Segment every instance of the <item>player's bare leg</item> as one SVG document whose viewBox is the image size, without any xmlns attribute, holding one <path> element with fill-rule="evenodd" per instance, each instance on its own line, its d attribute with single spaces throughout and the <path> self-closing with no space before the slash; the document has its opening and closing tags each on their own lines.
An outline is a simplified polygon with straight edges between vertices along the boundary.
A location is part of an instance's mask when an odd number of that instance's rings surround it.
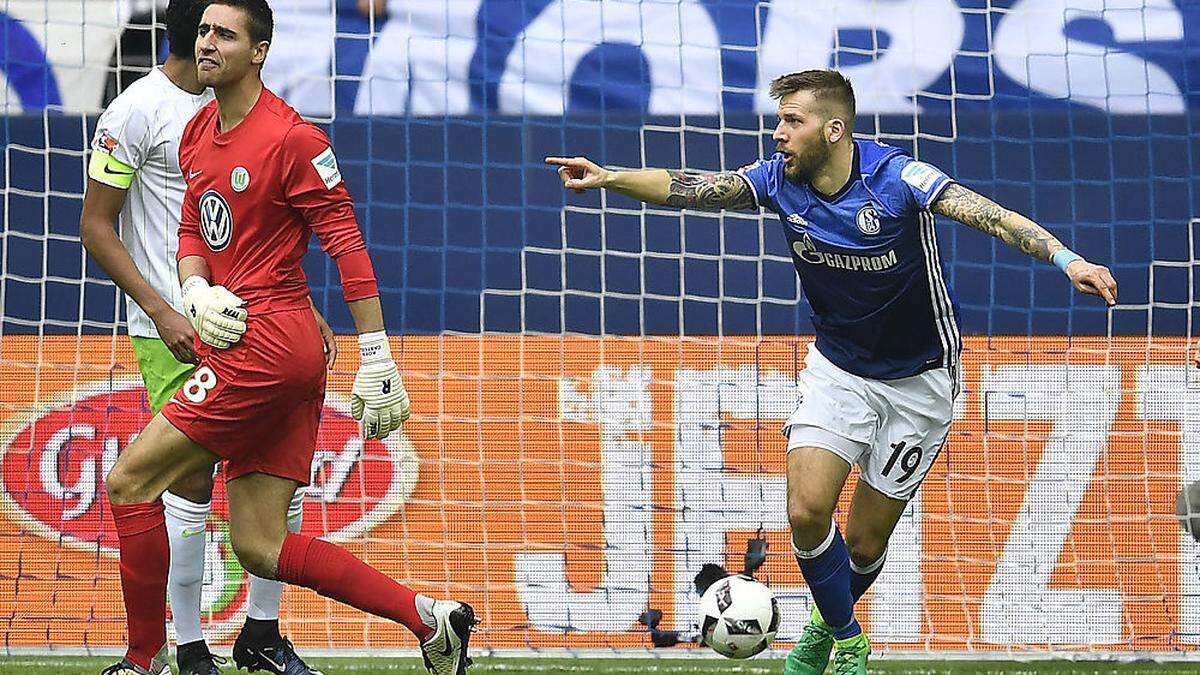
<svg viewBox="0 0 1200 675">
<path fill-rule="evenodd" d="M 273 583 L 275 563 L 289 529 L 288 517 L 298 486 L 295 481 L 263 474 L 249 474 L 229 481 L 227 488 L 229 494 L 231 543 L 243 566 L 261 582 Z M 252 671 L 264 671 L 278 675 L 321 675 L 297 655 L 290 641 L 280 635 L 277 627 L 261 633 L 249 625 L 239 635 L 233 647 L 233 661 L 238 668 Z"/>
<path fill-rule="evenodd" d="M 861 598 L 878 576 L 885 562 L 888 541 L 907 505 L 907 501 L 895 499 L 883 494 L 860 479 L 853 496 L 846 527 L 845 538 L 849 552 L 852 575 L 851 589 L 856 601 Z"/>
<path fill-rule="evenodd" d="M 228 485 L 232 545 L 243 567 L 253 574 L 311 588 L 321 594 L 375 615 L 391 619 L 408 627 L 420 640 L 427 668 L 438 675 L 460 675 L 471 662 L 466 654 L 470 633 L 475 623 L 474 613 L 469 605 L 452 601 L 437 601 L 419 595 L 379 572 L 340 547 L 325 541 L 289 532 L 286 527 L 287 508 L 297 484 L 291 480 L 259 473 L 253 473 L 231 480 Z"/>
<path fill-rule="evenodd" d="M 857 484 L 848 515 L 845 540 L 849 553 L 850 580 L 849 589 L 854 603 L 862 596 L 878 576 L 884 563 L 888 541 L 907 503 L 884 495 L 861 479 Z M 871 650 L 865 635 L 861 633 L 848 639 L 838 639 L 834 667 L 834 675 L 861 675 L 867 672 L 867 660 Z"/>
<path fill-rule="evenodd" d="M 161 496 L 168 487 L 185 477 L 211 468 L 219 458 L 192 441 L 172 425 L 160 413 L 119 456 L 105 483 L 120 543 L 120 571 L 129 632 L 129 646 L 126 657 L 112 672 L 159 672 L 165 656 L 166 636 L 166 590 L 169 561 L 169 548 Z"/>
<path fill-rule="evenodd" d="M 851 467 L 844 458 L 827 449 L 812 447 L 798 447 L 789 450 L 787 469 L 787 508 L 793 546 L 797 561 L 814 597 L 814 609 L 801 637 L 785 663 L 785 675 L 817 675 L 824 672 L 836 639 L 835 632 L 849 637 L 862 634 L 853 615 L 853 600 L 849 592 L 849 573 L 846 546 L 831 519 Z"/>
<path fill-rule="evenodd" d="M 210 466 L 200 470 L 177 481 L 168 488 L 169 492 L 193 502 L 202 503 L 210 500 L 214 486 L 213 472 Z"/>
<path fill-rule="evenodd" d="M 233 654 L 235 664 L 253 671 L 261 670 L 278 675 L 322 675 L 307 664 L 296 653 L 290 641 L 283 637 L 279 627 L 279 612 L 283 587 L 283 582 L 252 574 L 249 582 L 247 618 L 234 643 Z M 300 534 L 302 526 L 304 491 L 298 488 L 286 509 L 286 525 L 289 532 Z"/>
</svg>

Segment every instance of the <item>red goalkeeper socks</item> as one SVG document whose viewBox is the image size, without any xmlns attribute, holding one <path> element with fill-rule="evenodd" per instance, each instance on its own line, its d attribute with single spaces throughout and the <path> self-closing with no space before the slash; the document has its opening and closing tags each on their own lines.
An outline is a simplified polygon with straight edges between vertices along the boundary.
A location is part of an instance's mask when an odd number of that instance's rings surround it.
<svg viewBox="0 0 1200 675">
<path fill-rule="evenodd" d="M 422 620 L 417 608 L 415 592 L 393 580 L 338 546 L 320 539 L 288 533 L 281 550 L 277 568 L 277 576 L 280 581 L 313 589 L 321 595 L 344 603 L 366 612 L 398 622 L 410 629 L 422 641 L 434 630 Z"/>
<path fill-rule="evenodd" d="M 169 547 L 164 518 L 164 506 L 161 501 L 112 506 L 112 513 L 119 539 L 121 584 L 126 610 L 129 640 L 126 658 L 137 666 L 149 669 L 153 658 L 166 643 L 166 593 L 169 564 Z"/>
</svg>

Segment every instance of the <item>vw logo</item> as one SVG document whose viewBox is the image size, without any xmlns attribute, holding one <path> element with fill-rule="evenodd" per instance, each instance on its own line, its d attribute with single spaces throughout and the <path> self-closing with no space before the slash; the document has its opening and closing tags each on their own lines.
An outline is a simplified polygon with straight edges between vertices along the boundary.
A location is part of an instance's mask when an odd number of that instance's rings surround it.
<svg viewBox="0 0 1200 675">
<path fill-rule="evenodd" d="M 232 212 L 227 202 L 216 190 L 210 189 L 199 198 L 200 228 L 203 237 L 208 246 L 212 251 L 217 252 L 224 250 L 228 245 L 232 237 L 233 221 Z"/>
</svg>

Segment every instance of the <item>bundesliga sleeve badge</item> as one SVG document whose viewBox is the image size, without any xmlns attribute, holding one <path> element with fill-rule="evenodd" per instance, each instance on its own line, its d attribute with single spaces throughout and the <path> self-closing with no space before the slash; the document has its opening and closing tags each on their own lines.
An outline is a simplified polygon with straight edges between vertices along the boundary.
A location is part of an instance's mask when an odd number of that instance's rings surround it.
<svg viewBox="0 0 1200 675">
<path fill-rule="evenodd" d="M 901 179 L 921 192 L 927 192 L 936 182 L 942 174 L 932 166 L 923 162 L 917 161 L 912 161 L 903 168 L 901 172 Z"/>
<path fill-rule="evenodd" d="M 327 189 L 331 189 L 337 185 L 342 179 L 334 154 L 331 147 L 327 147 L 324 151 L 314 157 L 311 161 L 319 176 Z"/>
</svg>

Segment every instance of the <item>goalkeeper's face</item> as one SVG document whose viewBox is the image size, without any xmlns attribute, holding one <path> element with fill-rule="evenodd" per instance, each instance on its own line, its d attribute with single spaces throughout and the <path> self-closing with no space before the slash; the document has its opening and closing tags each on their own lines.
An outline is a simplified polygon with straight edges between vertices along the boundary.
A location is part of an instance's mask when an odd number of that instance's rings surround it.
<svg viewBox="0 0 1200 675">
<path fill-rule="evenodd" d="M 242 9 L 226 5 L 214 4 L 207 7 L 202 16 L 198 29 L 195 53 L 198 78 L 201 84 L 217 88 L 240 81 L 248 76 L 256 76 L 266 56 L 268 42 L 253 42 L 248 27 L 248 17 Z"/>
<path fill-rule="evenodd" d="M 807 91 L 799 91 L 784 96 L 780 100 L 777 113 L 779 120 L 772 137 L 777 144 L 777 151 L 785 156 L 785 173 L 792 181 L 803 182 L 810 180 L 831 157 L 833 150 L 832 142 L 828 137 L 828 112 L 819 107 L 812 93 Z"/>
</svg>

